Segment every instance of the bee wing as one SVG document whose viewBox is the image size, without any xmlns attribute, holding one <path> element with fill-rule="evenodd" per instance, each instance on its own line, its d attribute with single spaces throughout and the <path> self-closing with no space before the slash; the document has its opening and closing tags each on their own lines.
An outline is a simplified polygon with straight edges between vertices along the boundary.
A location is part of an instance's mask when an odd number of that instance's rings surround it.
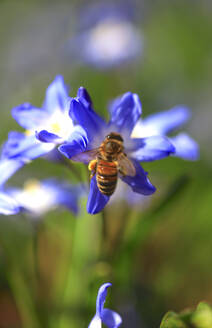
<svg viewBox="0 0 212 328">
<path fill-rule="evenodd" d="M 135 176 L 136 174 L 136 170 L 131 160 L 123 153 L 121 153 L 118 157 L 118 168 L 119 172 L 123 175 L 131 176 Z"/>
<path fill-rule="evenodd" d="M 78 154 L 72 157 L 71 160 L 79 162 L 84 162 L 82 163 L 87 164 L 97 156 L 99 150 L 98 148 L 94 148 L 96 149 L 89 150 Z"/>
</svg>

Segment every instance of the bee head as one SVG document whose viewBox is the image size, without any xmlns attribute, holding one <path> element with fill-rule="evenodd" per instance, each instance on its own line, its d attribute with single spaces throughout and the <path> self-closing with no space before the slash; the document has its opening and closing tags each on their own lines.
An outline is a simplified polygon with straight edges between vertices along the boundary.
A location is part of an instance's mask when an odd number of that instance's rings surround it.
<svg viewBox="0 0 212 328">
<path fill-rule="evenodd" d="M 113 132 L 112 132 L 106 136 L 106 139 L 109 140 L 117 140 L 118 141 L 123 142 L 123 139 L 121 135 L 117 133 Z"/>
<path fill-rule="evenodd" d="M 106 136 L 105 143 L 105 151 L 108 153 L 116 153 L 120 151 L 122 147 L 123 138 L 122 138 L 120 134 L 113 132 Z"/>
</svg>

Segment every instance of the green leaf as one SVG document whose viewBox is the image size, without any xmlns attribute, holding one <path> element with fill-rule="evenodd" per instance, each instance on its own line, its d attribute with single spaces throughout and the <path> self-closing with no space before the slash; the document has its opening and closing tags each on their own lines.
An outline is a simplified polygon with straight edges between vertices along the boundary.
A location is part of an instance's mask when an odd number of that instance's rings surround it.
<svg viewBox="0 0 212 328">
<path fill-rule="evenodd" d="M 212 309 L 207 303 L 203 302 L 201 302 L 198 306 L 196 311 L 195 312 L 192 317 L 192 322 L 196 328 L 211 328 L 212 326 Z"/>
<path fill-rule="evenodd" d="M 163 319 L 161 323 L 160 328 L 188 328 L 188 327 L 181 319 L 176 313 L 172 312 L 168 312 Z"/>
<path fill-rule="evenodd" d="M 168 312 L 164 317 L 161 323 L 160 328 L 211 328 L 212 326 L 212 310 L 211 306 L 204 302 L 202 302 L 197 306 L 196 310 L 188 310 L 184 311 L 179 314 L 177 314 L 174 312 Z"/>
</svg>

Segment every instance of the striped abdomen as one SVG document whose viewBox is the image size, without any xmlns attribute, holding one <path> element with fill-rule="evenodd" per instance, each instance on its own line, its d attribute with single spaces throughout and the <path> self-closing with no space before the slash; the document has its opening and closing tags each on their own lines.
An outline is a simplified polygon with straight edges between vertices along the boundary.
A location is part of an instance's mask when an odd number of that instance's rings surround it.
<svg viewBox="0 0 212 328">
<path fill-rule="evenodd" d="M 116 163 L 111 161 L 107 161 L 100 158 L 98 158 L 97 161 L 97 168 L 96 173 L 97 181 L 97 185 L 101 193 L 108 196 L 112 195 L 116 187 L 118 175 L 118 172 Z"/>
</svg>

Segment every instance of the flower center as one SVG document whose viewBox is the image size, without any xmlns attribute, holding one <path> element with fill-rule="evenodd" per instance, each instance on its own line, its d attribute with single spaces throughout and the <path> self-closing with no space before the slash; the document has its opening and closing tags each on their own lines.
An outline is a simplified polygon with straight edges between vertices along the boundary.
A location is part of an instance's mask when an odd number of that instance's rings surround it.
<svg viewBox="0 0 212 328">
<path fill-rule="evenodd" d="M 68 137 L 73 126 L 72 120 L 70 118 L 67 112 L 63 112 L 60 110 L 56 110 L 52 116 L 51 117 L 45 128 L 48 131 L 57 135 L 62 138 L 66 139 Z"/>
<path fill-rule="evenodd" d="M 56 134 L 60 134 L 61 130 L 61 127 L 58 122 L 53 122 L 50 127 L 50 130 Z"/>
<path fill-rule="evenodd" d="M 62 112 L 60 109 L 56 109 L 53 114 L 42 122 L 42 124 L 35 129 L 28 130 L 25 130 L 25 135 L 27 136 L 31 136 L 35 134 L 35 130 L 39 132 L 42 130 L 46 130 L 51 133 L 58 135 L 62 139 L 66 140 L 70 134 L 73 127 L 73 123 L 70 117 L 69 116 L 67 111 Z"/>
</svg>

